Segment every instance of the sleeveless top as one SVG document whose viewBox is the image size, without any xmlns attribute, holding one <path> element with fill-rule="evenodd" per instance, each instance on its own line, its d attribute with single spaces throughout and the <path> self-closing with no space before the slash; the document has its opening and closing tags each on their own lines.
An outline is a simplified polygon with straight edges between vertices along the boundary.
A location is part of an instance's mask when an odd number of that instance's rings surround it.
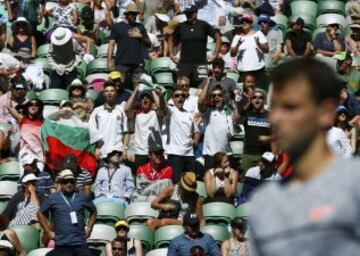
<svg viewBox="0 0 360 256">
<path fill-rule="evenodd" d="M 135 254 L 135 247 L 134 240 L 135 239 L 131 238 L 129 240 L 128 238 L 127 246 L 128 250 L 127 248 L 127 256 L 134 256 Z"/>
<path fill-rule="evenodd" d="M 19 40 L 17 36 L 15 34 L 14 36 L 14 40 L 12 50 L 13 52 L 17 52 L 22 48 L 26 48 L 31 50 L 32 49 L 31 36 L 28 36 L 26 40 L 24 41 Z"/>
<path fill-rule="evenodd" d="M 179 193 L 178 192 L 178 184 L 176 184 L 174 188 L 174 191 L 170 198 L 170 199 L 175 200 L 179 202 L 181 206 L 181 209 L 179 213 L 178 219 L 182 221 L 183 217 L 188 210 L 195 207 L 196 203 L 196 199 L 190 198 L 182 199 Z M 196 209 L 192 209 L 194 210 Z"/>
<path fill-rule="evenodd" d="M 239 247 L 237 247 L 235 243 L 235 239 L 233 238 L 232 237 L 229 241 L 230 246 L 229 251 L 229 256 L 250 256 L 250 250 L 248 242 L 241 242 Z"/>
<path fill-rule="evenodd" d="M 216 189 L 213 197 L 207 197 L 204 202 L 205 204 L 215 202 L 221 202 L 233 204 L 234 200 L 233 201 L 233 196 L 229 197 L 228 197 L 225 195 L 224 186 L 225 181 L 217 177 L 214 172 L 215 170 L 215 168 L 213 168 L 209 170 L 209 171 L 212 176 L 215 177 L 215 189 Z M 231 168 L 230 175 L 233 171 Z"/>
</svg>

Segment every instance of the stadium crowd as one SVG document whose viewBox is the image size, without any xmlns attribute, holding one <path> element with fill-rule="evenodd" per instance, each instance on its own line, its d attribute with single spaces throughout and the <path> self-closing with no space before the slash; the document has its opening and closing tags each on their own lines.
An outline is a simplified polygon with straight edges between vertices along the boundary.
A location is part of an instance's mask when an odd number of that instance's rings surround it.
<svg viewBox="0 0 360 256">
<path fill-rule="evenodd" d="M 2 0 L 0 7 L 0 255 L 81 255 L 150 255 L 188 256 L 195 255 L 249 256 L 254 255 L 354 255 L 359 251 L 358 204 L 352 202 L 359 197 L 357 182 L 360 118 L 360 4 L 358 0 L 133 0 Z"/>
</svg>

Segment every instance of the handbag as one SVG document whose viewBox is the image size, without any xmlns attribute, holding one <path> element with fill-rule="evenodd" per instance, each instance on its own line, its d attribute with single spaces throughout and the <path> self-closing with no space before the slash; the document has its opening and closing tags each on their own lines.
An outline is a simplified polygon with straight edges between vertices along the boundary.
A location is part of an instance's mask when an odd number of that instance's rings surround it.
<svg viewBox="0 0 360 256">
<path fill-rule="evenodd" d="M 158 219 L 169 218 L 177 219 L 179 215 L 181 209 L 181 205 L 179 201 L 171 199 L 169 199 L 164 202 L 164 204 L 174 205 L 175 209 L 171 211 L 167 211 L 161 210 L 159 214 Z"/>
</svg>

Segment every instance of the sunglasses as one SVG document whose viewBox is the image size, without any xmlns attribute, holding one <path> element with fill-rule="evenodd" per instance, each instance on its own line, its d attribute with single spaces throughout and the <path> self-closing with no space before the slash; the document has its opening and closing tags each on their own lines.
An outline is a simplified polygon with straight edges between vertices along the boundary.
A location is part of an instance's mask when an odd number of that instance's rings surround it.
<svg viewBox="0 0 360 256">
<path fill-rule="evenodd" d="M 180 84 L 180 86 L 186 86 L 187 87 L 191 84 L 185 83 L 187 84 Z"/>
<path fill-rule="evenodd" d="M 25 90 L 24 88 L 15 88 L 16 91 L 20 91 Z"/>
<path fill-rule="evenodd" d="M 212 94 L 213 99 L 214 98 L 218 97 L 222 97 L 224 95 L 221 93 L 216 93 Z"/>
<path fill-rule="evenodd" d="M 179 98 L 180 97 L 185 98 L 185 94 L 181 93 L 177 94 L 174 94 L 174 98 Z"/>
<path fill-rule="evenodd" d="M 112 247 L 112 250 L 115 251 L 123 251 L 126 249 L 123 247 Z"/>
<path fill-rule="evenodd" d="M 29 105 L 29 107 L 39 107 L 39 104 L 36 102 L 30 102 Z"/>
<path fill-rule="evenodd" d="M 117 227 L 116 230 L 117 232 L 122 231 L 128 231 L 128 228 L 124 226 L 119 226 L 121 227 Z"/>
<path fill-rule="evenodd" d="M 63 185 L 68 184 L 75 184 L 75 180 L 69 179 L 67 180 L 63 180 L 62 179 L 61 184 L 65 184 Z"/>
<path fill-rule="evenodd" d="M 127 13 L 125 14 L 127 15 L 132 16 L 136 16 L 139 14 L 136 12 L 129 12 Z"/>
<path fill-rule="evenodd" d="M 80 90 L 83 88 L 80 86 L 74 86 L 73 85 L 72 90 Z"/>
<path fill-rule="evenodd" d="M 253 99 L 264 99 L 264 97 L 262 96 L 254 96 Z"/>
</svg>

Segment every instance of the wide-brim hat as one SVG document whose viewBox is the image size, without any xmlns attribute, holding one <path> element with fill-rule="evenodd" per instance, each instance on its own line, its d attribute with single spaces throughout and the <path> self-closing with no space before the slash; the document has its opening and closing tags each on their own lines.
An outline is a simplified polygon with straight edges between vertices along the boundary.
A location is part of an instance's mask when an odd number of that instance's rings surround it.
<svg viewBox="0 0 360 256">
<path fill-rule="evenodd" d="M 61 27 L 59 27 L 55 29 L 51 35 L 51 42 L 53 45 L 60 46 L 64 45 L 69 42 L 72 38 L 72 33 L 70 29 Z"/>
<path fill-rule="evenodd" d="M 71 91 L 73 87 L 80 87 L 83 92 L 86 92 L 87 88 L 86 87 L 81 81 L 81 80 L 76 78 L 76 80 L 75 78 L 69 86 L 68 86 L 67 90 L 70 91 Z"/>
<path fill-rule="evenodd" d="M 183 188 L 187 191 L 191 192 L 195 192 L 197 187 L 197 184 L 196 177 L 195 173 L 191 172 L 185 172 L 181 177 L 180 183 Z"/>
<path fill-rule="evenodd" d="M 137 5 L 132 1 L 127 5 L 126 5 L 124 14 L 131 13 L 131 12 L 134 13 L 139 13 L 139 11 Z"/>
<path fill-rule="evenodd" d="M 16 27 L 20 24 L 25 24 L 27 27 L 29 33 L 30 33 L 32 28 L 30 22 L 24 17 L 18 17 L 13 23 L 11 27 L 13 31 L 14 31 Z"/>
<path fill-rule="evenodd" d="M 170 17 L 166 14 L 160 13 L 155 13 L 155 17 L 159 19 L 161 21 L 167 23 L 170 21 Z"/>
</svg>

